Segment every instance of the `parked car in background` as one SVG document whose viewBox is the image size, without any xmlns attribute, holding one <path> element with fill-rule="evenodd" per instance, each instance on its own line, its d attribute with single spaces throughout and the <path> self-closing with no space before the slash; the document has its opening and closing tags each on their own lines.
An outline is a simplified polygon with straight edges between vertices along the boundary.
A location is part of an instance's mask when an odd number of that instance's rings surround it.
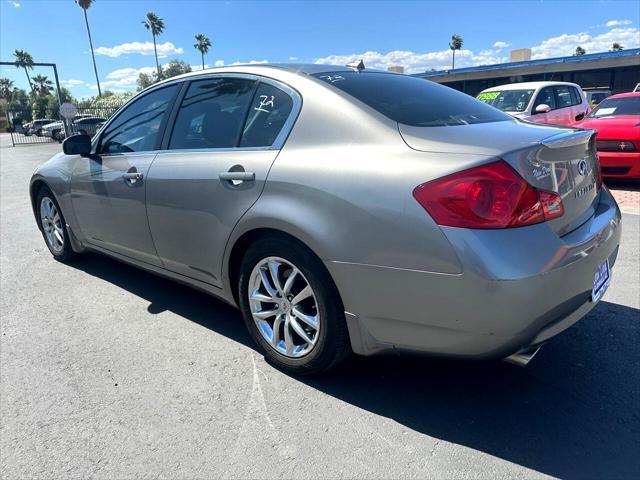
<svg viewBox="0 0 640 480">
<path fill-rule="evenodd" d="M 235 66 L 198 71 L 161 82 L 135 96 L 93 137 L 75 134 L 65 140 L 62 151 L 36 169 L 29 185 L 33 212 L 51 255 L 63 262 L 86 250 L 96 251 L 207 291 L 240 308 L 249 332 L 264 355 L 278 367 L 299 374 L 319 372 L 333 367 L 352 351 L 363 355 L 407 351 L 466 358 L 504 358 L 525 365 L 540 345 L 578 321 L 596 305 L 609 283 L 620 240 L 620 212 L 611 194 L 601 186 L 592 131 L 524 123 L 463 93 L 429 81 L 394 73 L 316 64 Z"/>
<path fill-rule="evenodd" d="M 587 99 L 587 101 L 590 107 L 593 108 L 597 105 L 603 100 L 611 95 L 611 91 L 609 89 L 599 88 L 595 88 L 591 89 L 583 89 Z"/>
<path fill-rule="evenodd" d="M 487 89 L 481 92 L 476 98 L 515 117 L 537 123 L 561 125 L 569 125 L 584 118 L 590 110 L 585 94 L 577 84 L 562 82 L 525 82 L 498 86 Z"/>
<path fill-rule="evenodd" d="M 43 127 L 57 121 L 53 119 L 38 119 L 23 125 L 24 130 L 23 131 L 25 135 L 32 135 L 43 136 Z"/>
<path fill-rule="evenodd" d="M 596 148 L 598 152 L 602 176 L 612 178 L 619 178 L 640 179 L 640 92 L 613 95 L 605 99 L 582 121 L 574 125 L 578 127 L 596 130 Z"/>
<path fill-rule="evenodd" d="M 99 117 L 87 117 L 72 121 L 72 129 L 74 133 L 86 134 L 92 136 L 96 133 L 96 132 L 104 123 L 106 119 Z"/>
<path fill-rule="evenodd" d="M 65 138 L 64 131 L 64 124 L 60 119 L 49 124 L 42 128 L 42 136 L 45 136 L 61 141 Z M 71 122 L 70 126 L 74 134 L 75 133 L 74 126 L 76 123 L 81 121 L 87 118 L 93 118 L 89 115 L 77 115 Z"/>
</svg>

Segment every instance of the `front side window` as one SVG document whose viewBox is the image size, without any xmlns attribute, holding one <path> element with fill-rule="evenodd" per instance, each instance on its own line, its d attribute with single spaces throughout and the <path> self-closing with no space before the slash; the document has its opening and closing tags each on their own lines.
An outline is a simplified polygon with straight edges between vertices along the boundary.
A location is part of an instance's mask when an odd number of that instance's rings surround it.
<svg viewBox="0 0 640 480">
<path fill-rule="evenodd" d="M 240 147 L 268 147 L 274 144 L 277 137 L 291 113 L 293 106 L 293 101 L 290 95 L 278 88 L 272 85 L 261 83 L 254 96 L 243 131 Z"/>
<path fill-rule="evenodd" d="M 533 89 L 520 89 L 516 90 L 510 90 L 483 92 L 479 94 L 476 98 L 481 101 L 501 110 L 507 112 L 523 112 L 528 105 L 534 91 Z"/>
<path fill-rule="evenodd" d="M 477 100 L 470 96 L 445 86 L 411 76 L 390 73 L 376 72 L 340 71 L 312 74 L 317 78 L 329 85 L 340 90 L 371 107 L 392 120 L 402 124 L 427 127 L 444 126 L 452 126 L 511 120 L 510 116 Z"/>
<path fill-rule="evenodd" d="M 553 87 L 546 87 L 541 89 L 536 98 L 536 100 L 532 110 L 534 113 L 537 106 L 545 104 L 549 106 L 552 110 L 556 108 L 555 96 L 554 95 Z"/>
<path fill-rule="evenodd" d="M 186 149 L 229 148 L 236 147 L 240 138 L 243 122 L 253 95 L 255 84 L 254 80 L 239 78 L 212 78 L 204 80 L 193 81 L 190 85 L 180 107 L 169 143 L 169 149 Z"/>
<path fill-rule="evenodd" d="M 568 86 L 563 85 L 554 87 L 556 92 L 557 100 L 557 108 L 562 108 L 569 107 L 573 104 L 570 91 Z"/>
<path fill-rule="evenodd" d="M 149 151 L 154 150 L 159 139 L 161 122 L 178 88 L 175 84 L 151 92 L 136 100 L 124 110 L 108 125 L 101 138 L 100 153 L 105 154 L 127 153 Z"/>
</svg>

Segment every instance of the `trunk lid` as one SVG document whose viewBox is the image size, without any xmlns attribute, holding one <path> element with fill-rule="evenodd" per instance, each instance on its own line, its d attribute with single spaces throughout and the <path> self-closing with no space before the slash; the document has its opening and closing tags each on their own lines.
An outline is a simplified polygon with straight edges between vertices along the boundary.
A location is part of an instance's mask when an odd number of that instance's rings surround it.
<svg viewBox="0 0 640 480">
<path fill-rule="evenodd" d="M 599 198 L 599 167 L 595 147 L 595 131 L 566 128 L 561 128 L 518 121 L 476 124 L 448 127 L 418 127 L 399 125 L 399 131 L 408 146 L 416 150 L 445 153 L 481 154 L 502 159 L 508 163 L 531 185 L 539 189 L 556 192 L 561 196 L 565 214 L 548 222 L 549 226 L 559 235 L 567 234 L 587 221 L 593 214 Z"/>
</svg>

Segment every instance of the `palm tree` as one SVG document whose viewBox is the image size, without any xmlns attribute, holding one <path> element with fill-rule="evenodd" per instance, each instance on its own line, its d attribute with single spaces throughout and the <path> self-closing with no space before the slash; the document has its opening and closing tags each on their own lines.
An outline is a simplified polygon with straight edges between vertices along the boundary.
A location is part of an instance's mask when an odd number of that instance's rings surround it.
<svg viewBox="0 0 640 480">
<path fill-rule="evenodd" d="M 15 63 L 17 68 L 24 68 L 28 81 L 30 88 L 33 93 L 33 86 L 27 69 L 33 69 L 33 59 L 31 55 L 27 52 L 23 50 L 17 49 L 14 52 Z"/>
<path fill-rule="evenodd" d="M 452 70 L 455 69 L 455 51 L 461 49 L 463 45 L 463 39 L 460 35 L 456 34 L 454 34 L 451 38 L 451 42 L 449 43 L 449 47 L 452 51 L 453 55 L 452 62 Z"/>
<path fill-rule="evenodd" d="M 577 46 L 575 50 L 574 56 L 581 56 L 585 54 L 586 54 L 586 50 L 580 46 Z"/>
<path fill-rule="evenodd" d="M 8 102 L 10 102 L 12 96 L 13 90 L 14 82 L 7 78 L 0 78 L 0 98 L 4 99 Z"/>
<path fill-rule="evenodd" d="M 94 0 L 75 0 L 78 5 L 83 9 L 85 22 L 89 40 L 93 63 L 94 71 L 96 79 L 99 98 L 102 95 L 99 80 L 96 63 L 93 45 L 92 42 L 92 38 L 88 22 L 87 11 L 92 4 Z"/>
<path fill-rule="evenodd" d="M 53 82 L 46 77 L 48 76 L 38 75 L 34 76 L 32 80 L 35 87 L 36 93 L 40 96 L 47 96 L 53 89 Z"/>
<path fill-rule="evenodd" d="M 142 22 L 146 29 L 151 31 L 153 38 L 154 49 L 157 71 L 158 79 L 162 79 L 162 74 L 158 60 L 156 44 L 156 36 L 160 35 L 164 30 L 165 25 L 163 19 L 158 16 L 152 12 L 150 12 L 145 15 L 147 20 Z"/>
<path fill-rule="evenodd" d="M 196 34 L 195 37 L 197 43 L 193 47 L 200 51 L 202 60 L 202 69 L 205 70 L 204 60 L 204 56 L 208 51 L 212 44 L 208 36 L 204 34 Z"/>
<path fill-rule="evenodd" d="M 624 47 L 620 44 L 616 42 L 615 41 L 612 45 L 610 52 L 611 51 L 620 51 L 624 49 Z"/>
</svg>

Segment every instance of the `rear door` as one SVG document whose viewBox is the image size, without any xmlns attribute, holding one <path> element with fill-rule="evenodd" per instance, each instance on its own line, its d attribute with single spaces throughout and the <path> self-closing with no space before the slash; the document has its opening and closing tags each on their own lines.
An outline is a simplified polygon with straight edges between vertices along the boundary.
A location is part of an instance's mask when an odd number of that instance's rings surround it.
<svg viewBox="0 0 640 480">
<path fill-rule="evenodd" d="M 214 285 L 220 285 L 222 259 L 227 240 L 236 223 L 258 198 L 263 189 L 267 175 L 293 123 L 301 104 L 298 94 L 285 85 L 248 75 L 226 75 L 220 74 L 191 82 L 185 91 L 165 136 L 164 151 L 157 156 L 149 172 L 147 186 L 147 210 L 153 242 L 166 269 Z"/>
<path fill-rule="evenodd" d="M 553 88 L 555 92 L 556 102 L 556 110 L 555 112 L 557 116 L 554 119 L 554 123 L 562 125 L 568 125 L 574 122 L 577 114 L 575 111 L 575 105 L 571 91 L 571 87 L 567 85 L 558 85 Z"/>
</svg>

